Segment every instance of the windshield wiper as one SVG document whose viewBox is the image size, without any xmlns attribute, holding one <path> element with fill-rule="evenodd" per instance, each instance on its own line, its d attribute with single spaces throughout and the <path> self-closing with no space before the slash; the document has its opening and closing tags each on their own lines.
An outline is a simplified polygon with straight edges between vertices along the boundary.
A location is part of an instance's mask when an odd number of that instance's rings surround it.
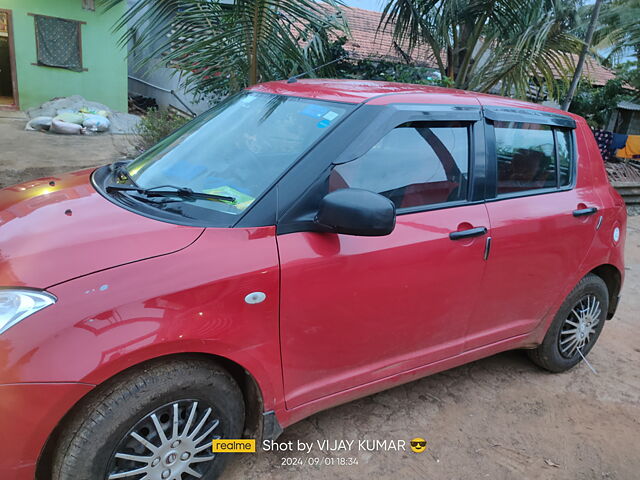
<svg viewBox="0 0 640 480">
<path fill-rule="evenodd" d="M 189 198 L 211 200 L 234 203 L 236 201 L 235 197 L 199 192 L 195 192 L 189 188 L 170 185 L 164 185 L 148 188 L 133 187 L 122 185 L 109 185 L 105 188 L 107 192 L 118 191 L 127 191 L 140 193 L 148 197 L 172 197 Z M 163 188 L 169 188 L 175 190 L 160 190 Z"/>
</svg>

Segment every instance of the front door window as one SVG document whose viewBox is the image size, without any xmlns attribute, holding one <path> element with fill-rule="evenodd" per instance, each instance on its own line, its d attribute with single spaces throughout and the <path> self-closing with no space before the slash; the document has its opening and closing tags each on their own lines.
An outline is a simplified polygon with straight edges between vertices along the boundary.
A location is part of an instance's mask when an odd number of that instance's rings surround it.
<svg viewBox="0 0 640 480">
<path fill-rule="evenodd" d="M 359 188 L 369 190 L 387 197 L 393 201 L 397 209 L 412 208 L 457 201 L 466 200 L 469 165 L 469 135 L 467 126 L 454 124 L 436 125 L 420 122 L 413 122 L 401 125 L 391 131 L 365 154 L 356 160 L 335 167 L 329 179 L 329 190 L 335 190 L 341 188 Z"/>
</svg>

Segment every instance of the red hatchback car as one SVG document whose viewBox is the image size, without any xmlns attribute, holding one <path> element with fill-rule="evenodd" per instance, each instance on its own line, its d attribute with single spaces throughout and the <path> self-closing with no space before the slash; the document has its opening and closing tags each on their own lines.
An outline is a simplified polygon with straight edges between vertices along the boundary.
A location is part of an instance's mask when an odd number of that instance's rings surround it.
<svg viewBox="0 0 640 480">
<path fill-rule="evenodd" d="M 412 85 L 356 81 L 301 80 L 257 85 L 227 99 L 133 161 L 25 183 L 0 190 L 0 478 L 7 479 L 212 479 L 221 473 L 228 456 L 211 453 L 212 438 L 274 438 L 288 425 L 328 407 L 509 349 L 526 349 L 535 363 L 552 372 L 568 370 L 587 355 L 616 308 L 624 274 L 623 255 L 626 220 L 625 204 L 609 184 L 596 142 L 584 119 L 565 112 L 494 96 Z"/>
</svg>

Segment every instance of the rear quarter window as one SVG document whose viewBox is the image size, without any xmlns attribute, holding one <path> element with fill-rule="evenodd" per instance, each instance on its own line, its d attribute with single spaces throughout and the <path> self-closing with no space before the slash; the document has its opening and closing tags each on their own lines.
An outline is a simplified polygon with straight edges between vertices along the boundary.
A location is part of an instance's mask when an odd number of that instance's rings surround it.
<svg viewBox="0 0 640 480">
<path fill-rule="evenodd" d="M 572 178 L 574 151 L 572 131 L 567 129 L 556 130 L 556 146 L 558 158 L 559 180 L 559 186 L 561 187 L 570 185 Z"/>
</svg>

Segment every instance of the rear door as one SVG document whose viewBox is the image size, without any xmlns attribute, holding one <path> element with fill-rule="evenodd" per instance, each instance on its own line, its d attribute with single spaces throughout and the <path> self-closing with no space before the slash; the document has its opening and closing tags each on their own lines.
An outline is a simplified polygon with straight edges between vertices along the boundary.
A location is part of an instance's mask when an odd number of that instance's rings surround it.
<svg viewBox="0 0 640 480">
<path fill-rule="evenodd" d="M 481 290 L 481 299 L 470 321 L 465 350 L 471 349 L 531 331 L 549 311 L 550 307 L 572 280 L 586 256 L 595 235 L 599 216 L 596 210 L 600 205 L 599 198 L 582 172 L 588 172 L 588 154 L 581 146 L 577 148 L 574 122 L 570 117 L 523 110 L 518 112 L 497 108 L 486 108 L 487 125 L 488 197 L 486 205 L 491 225 L 491 246 Z"/>
<path fill-rule="evenodd" d="M 388 134 L 380 134 L 364 154 L 352 161 L 332 166 L 321 181 L 325 192 L 341 188 L 363 188 L 385 195 L 396 204 L 398 216 L 395 230 L 385 237 L 364 237 L 300 231 L 282 234 L 278 238 L 281 267 L 281 344 L 286 405 L 291 408 L 322 397 L 458 354 L 462 351 L 468 318 L 476 300 L 484 268 L 485 230 L 488 220 L 484 204 L 472 201 L 471 185 L 476 157 L 484 168 L 484 152 L 477 152 L 472 141 L 476 122 L 405 122 L 398 119 Z"/>
</svg>

